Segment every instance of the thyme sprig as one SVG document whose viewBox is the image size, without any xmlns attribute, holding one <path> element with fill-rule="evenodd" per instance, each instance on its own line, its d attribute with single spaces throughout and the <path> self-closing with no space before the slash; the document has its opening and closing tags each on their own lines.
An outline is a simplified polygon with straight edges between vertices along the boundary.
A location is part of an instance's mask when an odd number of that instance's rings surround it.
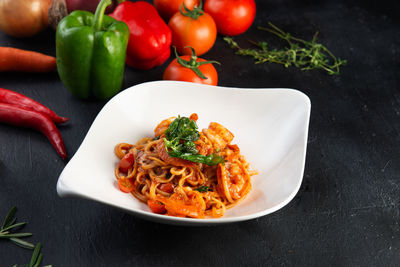
<svg viewBox="0 0 400 267">
<path fill-rule="evenodd" d="M 12 232 L 20 228 L 26 224 L 26 222 L 24 222 L 16 223 L 16 218 L 14 217 L 17 210 L 15 206 L 10 209 L 0 229 L 0 239 L 7 239 L 19 246 L 28 249 L 34 249 L 35 246 L 31 243 L 23 240 L 20 238 L 25 237 L 32 236 L 32 233 L 22 233 Z"/>
<path fill-rule="evenodd" d="M 321 69 L 325 70 L 331 75 L 339 75 L 341 66 L 345 65 L 347 61 L 335 57 L 332 52 L 323 45 L 316 42 L 317 40 L 318 32 L 315 33 L 311 41 L 307 41 L 293 36 L 289 33 L 285 32 L 270 22 L 268 22 L 269 27 L 256 27 L 260 30 L 269 32 L 284 40 L 288 43 L 288 46 L 283 49 L 269 49 L 267 42 L 259 42 L 249 41 L 258 47 L 258 49 L 248 49 L 242 48 L 234 41 L 232 37 L 224 37 L 224 39 L 232 48 L 237 50 L 235 54 L 246 56 L 250 56 L 254 58 L 256 64 L 268 62 L 281 64 L 287 67 L 294 65 L 302 70 Z"/>
</svg>

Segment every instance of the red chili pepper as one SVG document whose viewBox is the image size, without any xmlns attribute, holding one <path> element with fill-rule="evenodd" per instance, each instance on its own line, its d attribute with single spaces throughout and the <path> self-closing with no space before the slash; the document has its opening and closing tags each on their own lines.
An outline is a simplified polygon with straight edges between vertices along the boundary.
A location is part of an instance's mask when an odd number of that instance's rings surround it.
<svg viewBox="0 0 400 267">
<path fill-rule="evenodd" d="M 51 119 L 45 115 L 36 111 L 30 110 L 24 108 L 9 104 L 4 103 L 0 103 L 0 122 L 11 124 L 16 126 L 33 128 L 43 133 L 49 140 L 58 153 L 63 159 L 67 158 L 65 147 L 60 133 Z"/>
<path fill-rule="evenodd" d="M 0 103 L 5 103 L 13 105 L 29 110 L 35 111 L 43 114 L 47 116 L 53 121 L 57 123 L 62 123 L 67 122 L 68 118 L 58 116 L 56 113 L 45 106 L 39 103 L 28 97 L 13 91 L 7 89 L 1 88 L 0 89 Z"/>
<path fill-rule="evenodd" d="M 167 25 L 158 14 L 156 9 L 150 4 L 143 1 L 134 2 L 125 1 L 117 6 L 113 13 L 110 16 L 118 20 L 125 22 L 128 26 L 130 31 L 130 35 L 128 44 L 126 61 L 128 65 L 135 68 L 147 70 L 160 65 L 166 61 L 170 56 L 170 47 L 172 39 L 172 35 L 171 31 Z"/>
</svg>

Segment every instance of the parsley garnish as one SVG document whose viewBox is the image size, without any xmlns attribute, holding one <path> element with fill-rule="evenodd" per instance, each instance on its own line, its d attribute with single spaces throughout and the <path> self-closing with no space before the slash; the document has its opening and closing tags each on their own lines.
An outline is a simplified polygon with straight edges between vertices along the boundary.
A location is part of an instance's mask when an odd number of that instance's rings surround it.
<svg viewBox="0 0 400 267">
<path fill-rule="evenodd" d="M 204 192 L 211 191 L 209 187 L 207 186 L 201 186 L 199 187 L 193 190 L 195 190 L 200 192 Z"/>
<path fill-rule="evenodd" d="M 201 163 L 208 165 L 216 165 L 224 162 L 224 159 L 220 156 L 216 154 L 212 154 L 207 156 L 199 154 L 194 142 L 199 139 L 200 135 L 198 131 L 198 128 L 195 122 L 186 117 L 182 117 L 178 116 L 170 125 L 168 129 L 165 132 L 165 139 L 164 137 L 165 146 L 170 156 L 175 157 L 194 162 Z"/>
</svg>

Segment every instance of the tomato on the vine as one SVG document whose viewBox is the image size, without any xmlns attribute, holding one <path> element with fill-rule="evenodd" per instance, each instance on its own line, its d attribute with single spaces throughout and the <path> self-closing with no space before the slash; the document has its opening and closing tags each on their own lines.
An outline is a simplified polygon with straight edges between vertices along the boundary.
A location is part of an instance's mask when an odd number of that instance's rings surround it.
<svg viewBox="0 0 400 267">
<path fill-rule="evenodd" d="M 179 57 L 175 50 L 176 57 L 169 65 L 164 72 L 163 77 L 164 80 L 171 80 L 184 81 L 204 84 L 213 85 L 217 85 L 218 81 L 218 75 L 215 67 L 211 64 L 215 63 L 220 64 L 215 61 L 207 61 L 203 59 L 197 57 L 194 48 L 188 48 L 192 50 L 192 55 L 190 56 L 187 55 Z"/>
<path fill-rule="evenodd" d="M 206 12 L 212 16 L 217 26 L 219 33 L 225 35 L 233 36 L 241 34 L 245 32 L 251 25 L 255 17 L 256 11 L 256 5 L 254 0 L 206 0 L 204 8 L 205 12 Z"/>
<path fill-rule="evenodd" d="M 172 32 L 172 43 L 177 49 L 180 54 L 190 55 L 191 51 L 187 46 L 193 47 L 196 51 L 197 55 L 201 55 L 205 53 L 210 49 L 211 49 L 215 42 L 217 34 L 216 24 L 211 16 L 202 10 L 202 5 L 200 2 L 200 6 L 196 7 L 192 10 L 190 10 L 185 6 L 171 18 L 168 24 Z"/>
<path fill-rule="evenodd" d="M 177 12 L 179 12 L 179 7 L 184 3 L 186 7 L 187 7 L 191 10 L 196 6 L 199 4 L 199 0 L 154 0 L 154 5 L 161 17 L 167 22 L 168 22 L 171 17 Z"/>
</svg>

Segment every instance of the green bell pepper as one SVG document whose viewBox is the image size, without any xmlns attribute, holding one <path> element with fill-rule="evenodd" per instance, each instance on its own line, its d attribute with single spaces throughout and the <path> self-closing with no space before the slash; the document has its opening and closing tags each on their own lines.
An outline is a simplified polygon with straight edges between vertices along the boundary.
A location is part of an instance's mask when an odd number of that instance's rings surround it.
<svg viewBox="0 0 400 267">
<path fill-rule="evenodd" d="M 66 88 L 75 96 L 82 98 L 86 98 L 93 96 L 100 99 L 107 99 L 118 93 L 121 87 L 123 80 L 127 46 L 129 37 L 129 30 L 127 25 L 123 22 L 118 21 L 104 14 L 106 7 L 111 4 L 112 0 L 101 0 L 94 15 L 86 11 L 74 11 L 68 16 L 62 19 L 57 27 L 56 38 L 56 46 L 57 66 L 59 75 Z"/>
</svg>

